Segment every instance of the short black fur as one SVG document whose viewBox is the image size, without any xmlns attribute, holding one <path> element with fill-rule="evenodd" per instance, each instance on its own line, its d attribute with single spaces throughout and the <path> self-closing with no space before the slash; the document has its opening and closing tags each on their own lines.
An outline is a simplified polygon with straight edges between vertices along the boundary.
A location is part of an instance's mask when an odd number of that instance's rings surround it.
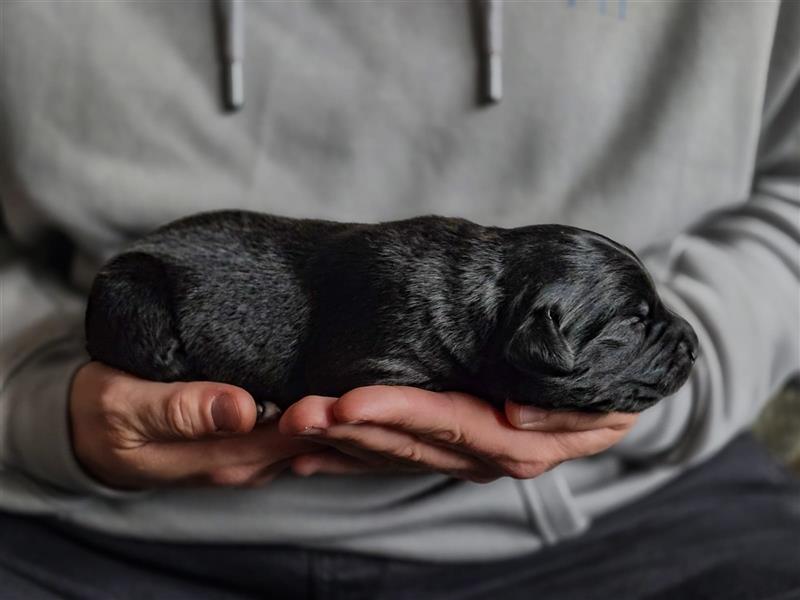
<svg viewBox="0 0 800 600">
<path fill-rule="evenodd" d="M 356 387 L 373 384 L 407 385 L 436 390 L 468 391 L 499 406 L 506 399 L 553 409 L 641 411 L 685 383 L 697 353 L 697 338 L 687 322 L 664 306 L 642 264 L 631 251 L 599 234 L 555 224 L 506 229 L 480 226 L 464 220 L 431 216 L 375 225 L 289 219 L 239 210 L 197 214 L 166 226 L 141 239 L 102 268 L 93 285 L 86 316 L 87 347 L 92 358 L 144 378 L 161 381 L 212 380 L 244 387 L 260 402 L 271 401 L 283 407 L 308 394 L 340 395 Z"/>
</svg>

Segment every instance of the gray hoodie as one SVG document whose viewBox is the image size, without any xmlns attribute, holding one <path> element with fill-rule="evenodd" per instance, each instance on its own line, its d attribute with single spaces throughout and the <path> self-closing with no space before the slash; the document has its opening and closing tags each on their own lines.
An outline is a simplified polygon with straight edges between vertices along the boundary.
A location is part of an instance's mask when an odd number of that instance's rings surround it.
<svg viewBox="0 0 800 600">
<path fill-rule="evenodd" d="M 476 104 L 476 31 L 467 2 L 250 2 L 246 4 L 245 109 L 232 115 L 220 111 L 218 56 L 207 2 L 5 2 L 0 5 L 0 200 L 6 225 L 0 260 L 0 509 L 51 516 L 107 532 L 146 539 L 297 544 L 432 560 L 470 560 L 515 556 L 585 531 L 594 518 L 646 494 L 715 452 L 753 419 L 766 399 L 800 364 L 800 2 L 696 2 L 554 1 L 505 3 L 502 102 L 489 108 Z M 97 265 L 126 242 L 162 223 L 196 211 L 234 207 L 302 217 L 373 222 L 433 212 L 506 227 L 554 221 L 596 230 L 640 251 L 669 304 L 693 323 L 702 351 L 689 384 L 647 412 L 623 442 L 599 456 L 572 461 L 531 481 L 504 479 L 483 486 L 438 475 L 281 478 L 258 490 L 180 489 L 125 494 L 98 484 L 82 471 L 71 451 L 66 409 L 69 378 L 83 361 L 81 305 Z"/>
</svg>

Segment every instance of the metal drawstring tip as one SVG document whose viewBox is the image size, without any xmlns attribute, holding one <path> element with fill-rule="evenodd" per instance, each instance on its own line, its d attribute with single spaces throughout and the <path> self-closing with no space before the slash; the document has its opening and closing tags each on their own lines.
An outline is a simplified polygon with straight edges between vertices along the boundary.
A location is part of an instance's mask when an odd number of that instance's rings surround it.
<svg viewBox="0 0 800 600">
<path fill-rule="evenodd" d="M 244 0 L 216 0 L 215 4 L 218 23 L 219 41 L 219 46 L 222 70 L 222 99 L 225 109 L 232 112 L 241 109 L 244 104 L 244 79 L 243 64 L 245 44 L 244 39 Z"/>
<path fill-rule="evenodd" d="M 502 86 L 503 82 L 502 71 L 502 59 L 500 54 L 493 54 L 488 57 L 486 68 L 485 81 L 485 101 L 489 103 L 498 103 L 502 98 L 503 91 Z"/>
<path fill-rule="evenodd" d="M 241 109 L 244 104 L 244 82 L 243 65 L 242 61 L 225 62 L 225 69 L 224 78 L 225 90 L 224 99 L 226 108 L 231 111 L 235 111 Z"/>
<path fill-rule="evenodd" d="M 503 42 L 503 27 L 502 4 L 501 0 L 479 0 L 479 4 L 481 23 L 481 33 L 482 67 L 481 82 L 483 101 L 488 104 L 494 104 L 500 102 L 503 94 L 503 66 L 502 62 Z"/>
</svg>

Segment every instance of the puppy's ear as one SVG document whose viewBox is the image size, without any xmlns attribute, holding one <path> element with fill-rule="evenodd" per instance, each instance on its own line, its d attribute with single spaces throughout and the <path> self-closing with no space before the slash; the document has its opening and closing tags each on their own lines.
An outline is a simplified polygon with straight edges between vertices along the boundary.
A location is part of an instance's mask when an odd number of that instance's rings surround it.
<svg viewBox="0 0 800 600">
<path fill-rule="evenodd" d="M 533 374 L 543 371 L 554 371 L 560 373 L 570 373 L 574 367 L 575 358 L 573 349 L 561 331 L 557 322 L 550 310 L 542 308 L 535 311 L 516 331 L 508 343 L 505 350 L 506 357 L 510 364 L 519 370 Z"/>
</svg>

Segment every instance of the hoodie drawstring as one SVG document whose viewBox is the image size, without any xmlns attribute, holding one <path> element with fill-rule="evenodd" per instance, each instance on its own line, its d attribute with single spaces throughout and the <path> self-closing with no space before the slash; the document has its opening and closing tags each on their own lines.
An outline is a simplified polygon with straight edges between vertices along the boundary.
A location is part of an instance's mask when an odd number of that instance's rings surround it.
<svg viewBox="0 0 800 600">
<path fill-rule="evenodd" d="M 215 0 L 215 13 L 217 25 L 219 52 L 222 64 L 222 86 L 224 106 L 229 111 L 236 111 L 242 108 L 244 101 L 244 73 L 243 69 L 244 51 L 244 0 Z M 502 58 L 503 34 L 502 0 L 474 0 L 477 4 L 478 13 L 480 21 L 481 79 L 482 101 L 487 104 L 495 104 L 501 100 L 503 91 Z"/>
<path fill-rule="evenodd" d="M 493 104 L 501 101 L 503 90 L 502 61 L 503 35 L 502 0 L 478 0 L 481 24 L 482 83 L 483 99 L 485 103 Z"/>
</svg>

